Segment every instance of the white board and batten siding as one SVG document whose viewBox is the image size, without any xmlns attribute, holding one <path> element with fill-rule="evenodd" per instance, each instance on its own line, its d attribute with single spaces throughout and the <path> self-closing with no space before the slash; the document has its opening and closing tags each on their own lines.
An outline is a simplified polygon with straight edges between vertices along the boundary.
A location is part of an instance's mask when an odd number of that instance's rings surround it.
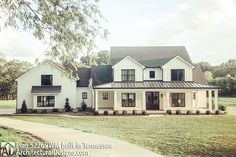
<svg viewBox="0 0 236 157">
<path fill-rule="evenodd" d="M 143 72 L 144 78 L 144 80 L 162 80 L 162 69 L 158 68 L 145 68 Z M 155 78 L 150 78 L 150 71 L 155 71 Z"/>
<path fill-rule="evenodd" d="M 173 59 L 163 66 L 162 65 L 163 73 L 163 81 L 171 81 L 171 70 L 174 69 L 184 69 L 185 73 L 185 81 L 192 81 L 193 79 L 193 73 L 192 73 L 194 66 L 189 63 L 185 61 L 181 58 L 177 56 L 178 57 L 173 58 Z"/>
<path fill-rule="evenodd" d="M 76 92 L 77 103 L 77 107 L 80 107 L 83 100 L 84 100 L 85 104 L 86 102 L 87 107 L 94 107 L 93 104 L 93 93 L 91 89 L 88 88 L 90 87 L 77 87 Z M 87 99 L 83 99 L 82 97 L 82 93 L 85 92 L 87 93 Z"/>
<path fill-rule="evenodd" d="M 27 72 L 17 79 L 17 109 L 21 109 L 22 103 L 25 99 L 28 108 L 30 109 L 34 108 L 35 109 L 43 109 L 60 108 L 64 108 L 66 98 L 69 98 L 69 101 L 72 108 L 76 107 L 76 80 L 73 78 L 69 78 L 66 74 L 65 72 L 48 61 L 44 61 L 33 68 Z M 32 86 L 41 86 L 41 75 L 53 75 L 53 86 L 61 86 L 61 92 L 57 94 L 32 94 L 31 92 Z M 37 96 L 45 96 L 43 95 L 54 96 L 55 96 L 55 107 L 37 107 Z"/>
<path fill-rule="evenodd" d="M 113 69 L 114 81 L 123 81 L 120 79 L 122 79 L 121 75 L 122 75 L 121 73 L 122 69 L 134 69 L 135 71 L 135 81 L 143 81 L 143 71 L 144 67 L 136 61 L 130 57 L 129 56 L 125 58 L 118 63 L 116 64 L 112 67 Z"/>
</svg>

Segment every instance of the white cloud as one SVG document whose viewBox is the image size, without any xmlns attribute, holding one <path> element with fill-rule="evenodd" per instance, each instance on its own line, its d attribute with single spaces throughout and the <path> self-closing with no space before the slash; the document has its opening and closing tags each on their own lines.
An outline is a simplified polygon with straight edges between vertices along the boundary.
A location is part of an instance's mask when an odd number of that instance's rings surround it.
<svg viewBox="0 0 236 157">
<path fill-rule="evenodd" d="M 155 19 L 139 19 L 135 20 L 135 26 L 142 27 L 150 28 L 153 27 L 157 27 L 159 25 L 159 21 Z"/>
</svg>

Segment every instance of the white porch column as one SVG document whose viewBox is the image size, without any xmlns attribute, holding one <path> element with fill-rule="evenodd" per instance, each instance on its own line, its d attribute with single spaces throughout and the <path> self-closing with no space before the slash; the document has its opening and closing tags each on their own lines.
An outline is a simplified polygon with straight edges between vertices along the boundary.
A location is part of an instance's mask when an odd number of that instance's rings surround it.
<svg viewBox="0 0 236 157">
<path fill-rule="evenodd" d="M 212 111 L 212 91 L 210 90 L 208 90 L 208 100 L 209 106 L 209 110 Z"/>
<path fill-rule="evenodd" d="M 95 90 L 95 105 L 94 103 L 95 107 L 95 111 L 98 111 L 98 92 L 99 91 Z"/>
<path fill-rule="evenodd" d="M 146 110 L 146 92 L 144 90 L 142 93 L 142 110 Z"/>
<path fill-rule="evenodd" d="M 214 96 L 215 102 L 215 110 L 218 110 L 218 90 L 215 90 L 214 92 L 215 98 Z"/>
<path fill-rule="evenodd" d="M 198 95 L 198 91 L 196 91 L 195 94 L 195 111 L 198 110 L 198 104 L 199 100 L 198 102 L 199 96 Z"/>
<path fill-rule="evenodd" d="M 170 104 L 169 95 L 169 91 L 167 91 L 166 94 L 166 110 L 170 109 Z"/>
<path fill-rule="evenodd" d="M 113 100 L 114 110 L 117 110 L 117 91 L 115 91 L 113 92 L 114 96 L 113 94 L 114 98 Z"/>
</svg>

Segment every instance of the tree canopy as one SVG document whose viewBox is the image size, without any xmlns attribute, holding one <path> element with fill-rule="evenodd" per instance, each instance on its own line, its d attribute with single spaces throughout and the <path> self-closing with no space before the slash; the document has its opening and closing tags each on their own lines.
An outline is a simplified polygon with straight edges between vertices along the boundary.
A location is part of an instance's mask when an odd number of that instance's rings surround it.
<svg viewBox="0 0 236 157">
<path fill-rule="evenodd" d="M 82 56 L 80 59 L 81 63 L 82 63 L 88 66 L 95 65 L 106 65 L 110 64 L 110 55 L 109 51 L 104 50 L 102 51 L 101 51 L 96 54 L 89 55 L 85 56 Z"/>
<path fill-rule="evenodd" d="M 2 0 L 0 3 L 0 11 L 5 15 L 0 17 L 1 19 L 5 21 L 5 26 L 27 31 L 31 31 L 36 38 L 44 41 L 48 46 L 47 52 L 54 60 L 58 60 L 64 63 L 73 63 L 75 59 L 77 59 L 81 51 L 87 51 L 87 53 L 91 53 L 91 52 L 95 46 L 95 40 L 97 36 L 106 37 L 108 33 L 106 29 L 101 26 L 101 21 L 104 19 L 99 9 L 98 4 L 98 0 Z"/>
</svg>

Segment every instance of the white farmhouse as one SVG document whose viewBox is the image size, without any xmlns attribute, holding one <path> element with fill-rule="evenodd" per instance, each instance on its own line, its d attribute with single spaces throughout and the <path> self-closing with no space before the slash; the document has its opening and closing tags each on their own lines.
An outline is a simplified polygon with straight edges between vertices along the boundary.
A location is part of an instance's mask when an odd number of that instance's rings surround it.
<svg viewBox="0 0 236 157">
<path fill-rule="evenodd" d="M 185 47 L 179 46 L 155 46 L 151 47 L 111 47 L 111 65 L 102 65 L 89 67 L 79 68 L 77 72 L 80 79 L 67 76 L 65 70 L 59 65 L 51 61 L 47 60 L 36 66 L 17 79 L 17 110 L 19 113 L 23 100 L 26 100 L 27 105 L 30 110 L 40 110 L 44 109 L 51 110 L 54 108 L 60 109 L 64 108 L 66 98 L 69 98 L 71 106 L 74 108 L 80 107 L 81 102 L 84 101 L 89 107 L 99 111 L 110 110 L 115 110 L 119 111 L 128 110 L 136 110 L 140 111 L 145 110 L 160 113 L 169 110 L 190 110 L 194 111 L 199 110 L 218 110 L 218 87 L 207 84 L 200 68 L 194 66 L 189 56 Z"/>
</svg>

